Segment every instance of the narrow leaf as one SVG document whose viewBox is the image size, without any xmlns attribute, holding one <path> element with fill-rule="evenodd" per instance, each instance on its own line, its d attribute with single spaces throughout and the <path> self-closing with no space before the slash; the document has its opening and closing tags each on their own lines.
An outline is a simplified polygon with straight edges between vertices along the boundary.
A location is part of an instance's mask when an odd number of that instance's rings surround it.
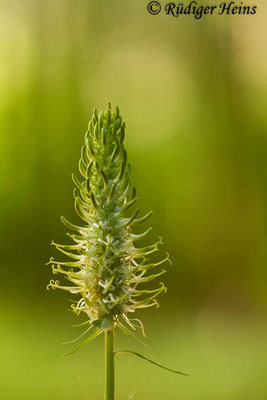
<svg viewBox="0 0 267 400">
<path fill-rule="evenodd" d="M 133 351 L 125 350 L 119 350 L 114 353 L 115 355 L 122 354 L 129 354 L 134 355 L 151 363 L 159 367 L 171 372 L 182 375 L 186 376 L 190 376 L 189 374 L 183 373 L 176 370 L 171 369 L 166 367 L 151 360 L 144 356 L 139 353 Z"/>
</svg>

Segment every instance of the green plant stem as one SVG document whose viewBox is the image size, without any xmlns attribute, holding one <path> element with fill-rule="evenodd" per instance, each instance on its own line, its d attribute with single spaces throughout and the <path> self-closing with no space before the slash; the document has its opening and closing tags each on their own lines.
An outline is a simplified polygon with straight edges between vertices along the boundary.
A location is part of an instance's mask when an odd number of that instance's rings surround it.
<svg viewBox="0 0 267 400">
<path fill-rule="evenodd" d="M 114 332 L 113 328 L 105 331 L 105 400 L 114 400 Z"/>
</svg>

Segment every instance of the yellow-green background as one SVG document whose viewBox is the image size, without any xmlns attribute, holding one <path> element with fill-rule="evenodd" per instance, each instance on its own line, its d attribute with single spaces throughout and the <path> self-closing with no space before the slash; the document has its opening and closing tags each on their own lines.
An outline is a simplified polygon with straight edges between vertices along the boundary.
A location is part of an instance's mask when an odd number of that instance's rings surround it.
<svg viewBox="0 0 267 400">
<path fill-rule="evenodd" d="M 103 336 L 68 359 L 62 355 L 74 347 L 60 344 L 73 338 L 82 330 L 70 326 L 84 319 L 69 312 L 69 295 L 60 292 L 46 291 L 46 285 L 52 276 L 50 269 L 44 265 L 55 252 L 49 245 L 52 239 L 62 243 L 66 240 L 65 230 L 59 219 L 61 214 L 74 221 L 71 173 L 76 170 L 81 145 L 93 107 L 104 108 L 108 100 L 119 105 L 127 124 L 126 143 L 143 212 L 153 209 L 153 239 L 161 235 L 174 264 L 164 277 L 169 293 L 160 297 L 160 309 L 140 312 L 147 331 L 146 343 L 159 353 L 147 350 L 132 339 L 118 334 L 117 348 L 127 348 L 138 351 L 168 366 L 190 373 L 191 377 L 176 376 L 130 356 L 120 355 L 116 368 L 117 399 L 152 400 L 264 400 L 267 396 L 266 364 L 267 352 L 267 233 L 266 228 L 267 206 L 267 95 L 267 7 L 262 0 L 246 0 L 259 6 L 257 16 L 205 17 L 197 21 L 189 15 L 177 18 L 148 15 L 145 0 L 12 0 L 1 0 L 0 27 L 0 161 L 1 241 L 0 338 L 0 398 L 7 400 L 88 400 L 103 399 Z"/>
</svg>

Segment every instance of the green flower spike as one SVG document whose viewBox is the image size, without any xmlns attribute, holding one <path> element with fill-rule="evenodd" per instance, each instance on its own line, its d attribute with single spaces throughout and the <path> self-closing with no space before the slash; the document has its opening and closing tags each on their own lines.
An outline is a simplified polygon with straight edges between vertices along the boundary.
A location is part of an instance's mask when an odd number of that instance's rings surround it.
<svg viewBox="0 0 267 400">
<path fill-rule="evenodd" d="M 139 325 L 144 333 L 141 321 L 129 318 L 129 313 L 134 313 L 137 309 L 158 306 L 157 297 L 161 292 L 166 292 L 166 288 L 162 282 L 157 288 L 149 289 L 139 288 L 140 284 L 148 283 L 163 274 L 165 270 L 154 272 L 156 268 L 169 261 L 169 256 L 156 263 L 150 262 L 148 256 L 157 250 L 162 242 L 161 238 L 154 244 L 141 248 L 134 245 L 137 241 L 144 238 L 151 232 L 151 227 L 139 235 L 132 232 L 135 225 L 143 223 L 151 216 L 152 211 L 138 219 L 139 208 L 132 211 L 137 201 L 136 190 L 132 183 L 131 176 L 131 166 L 127 159 L 127 154 L 124 146 L 125 126 L 118 108 L 112 114 L 110 102 L 106 111 L 98 113 L 95 108 L 85 136 L 85 144 L 82 148 L 79 169 L 82 178 L 78 179 L 73 173 L 75 208 L 80 218 L 84 221 L 83 226 L 75 226 L 62 217 L 63 224 L 74 233 L 69 235 L 75 244 L 69 245 L 63 245 L 52 243 L 59 251 L 68 257 L 71 261 L 56 261 L 51 257 L 50 262 L 54 274 L 63 274 L 71 284 L 67 286 L 61 285 L 58 280 L 52 280 L 48 286 L 54 289 L 59 288 L 79 296 L 79 300 L 72 304 L 73 311 L 78 314 L 82 312 L 87 314 L 89 327 L 84 333 L 91 332 L 91 336 L 84 341 L 82 345 L 92 340 L 103 331 L 110 332 L 117 326 L 124 332 L 128 334 Z"/>
</svg>

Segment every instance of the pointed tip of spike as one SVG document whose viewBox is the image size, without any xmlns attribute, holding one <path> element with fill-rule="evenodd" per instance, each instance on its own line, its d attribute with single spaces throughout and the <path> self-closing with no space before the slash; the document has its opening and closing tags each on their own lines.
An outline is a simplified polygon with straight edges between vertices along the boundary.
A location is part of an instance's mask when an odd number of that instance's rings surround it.
<svg viewBox="0 0 267 400">
<path fill-rule="evenodd" d="M 98 119 L 98 113 L 97 108 L 94 108 L 93 111 L 93 117 L 95 117 L 96 122 Z"/>
<path fill-rule="evenodd" d="M 119 108 L 116 104 L 115 109 L 115 117 L 118 118 L 120 114 Z"/>
</svg>

